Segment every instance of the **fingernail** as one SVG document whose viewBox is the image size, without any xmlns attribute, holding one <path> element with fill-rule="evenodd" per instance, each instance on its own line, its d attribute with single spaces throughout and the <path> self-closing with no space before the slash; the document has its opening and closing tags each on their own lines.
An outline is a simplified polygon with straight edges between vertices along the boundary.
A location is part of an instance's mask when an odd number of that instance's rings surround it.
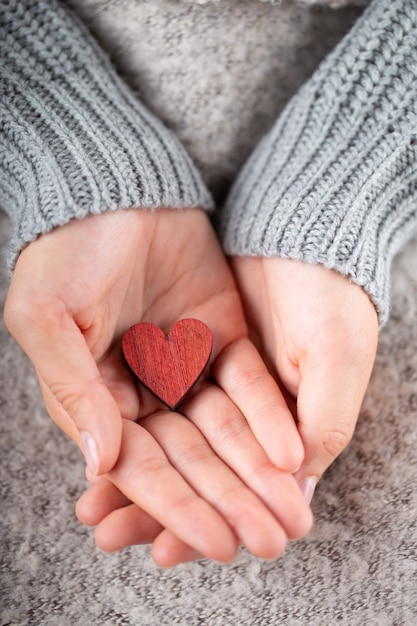
<svg viewBox="0 0 417 626">
<path fill-rule="evenodd" d="M 82 432 L 80 435 L 82 448 L 87 465 L 89 470 L 94 477 L 97 473 L 99 465 L 99 458 L 97 445 L 94 439 L 90 434 L 86 432 Z"/>
<path fill-rule="evenodd" d="M 315 490 L 317 483 L 317 479 L 314 477 L 306 477 L 299 482 L 299 487 L 307 503 L 310 504 L 312 500 Z"/>
</svg>

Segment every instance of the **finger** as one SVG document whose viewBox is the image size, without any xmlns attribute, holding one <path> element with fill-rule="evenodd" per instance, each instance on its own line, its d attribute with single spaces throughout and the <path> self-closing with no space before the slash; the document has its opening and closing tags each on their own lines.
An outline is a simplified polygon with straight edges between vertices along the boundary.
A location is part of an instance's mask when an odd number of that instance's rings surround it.
<svg viewBox="0 0 417 626">
<path fill-rule="evenodd" d="M 134 545 L 154 544 L 152 548 L 152 555 L 156 563 L 162 567 L 171 567 L 178 564 L 198 559 L 201 555 L 170 533 L 136 505 L 132 504 L 112 512 L 98 525 L 95 531 L 95 541 L 98 547 L 106 552 L 115 552 Z"/>
<path fill-rule="evenodd" d="M 143 510 L 134 504 L 130 504 L 121 508 L 116 509 L 107 515 L 97 526 L 94 537 L 96 543 L 99 548 L 106 552 L 115 552 L 130 546 L 149 544 L 153 542 L 154 540 L 163 529 L 159 523 Z"/>
<path fill-rule="evenodd" d="M 194 423 L 204 436 L 211 448 L 262 501 L 283 527 L 287 536 L 291 539 L 297 539 L 308 533 L 312 524 L 312 513 L 302 496 L 293 476 L 276 468 L 272 463 L 254 435 L 243 415 L 219 387 L 212 385 L 207 387 L 185 404 L 183 408 L 185 415 Z"/>
<path fill-rule="evenodd" d="M 105 358 L 98 361 L 98 368 L 102 379 L 105 385 L 113 397 L 123 418 L 135 421 L 139 418 L 139 414 L 141 406 L 141 395 L 138 389 L 137 379 L 132 372 L 127 366 L 121 354 L 121 347 L 119 342 L 116 342 L 112 349 L 107 351 Z"/>
<path fill-rule="evenodd" d="M 172 465 L 154 438 L 140 425 L 123 420 L 122 448 L 120 458 L 114 469 L 108 474 L 108 478 L 132 501 L 180 539 L 199 553 L 219 561 L 228 562 L 234 558 L 237 550 L 237 540 L 230 527 L 208 502 L 199 497 Z"/>
<path fill-rule="evenodd" d="M 321 353 L 309 354 L 300 370 L 301 376 L 297 404 L 299 427 L 306 451 L 304 462 L 301 469 L 297 474 L 297 478 L 310 500 L 314 491 L 314 486 L 328 467 L 346 447 L 350 441 L 354 432 L 361 406 L 368 384 L 374 360 L 374 348 L 367 351 L 343 348 L 339 345 L 335 350 L 333 342 L 329 340 L 329 349 L 322 348 Z"/>
<path fill-rule="evenodd" d="M 42 306 L 39 301 L 36 306 L 26 306 L 24 302 L 19 307 L 19 300 L 10 292 L 5 316 L 9 329 L 34 364 L 53 411 L 52 416 L 59 423 L 66 415 L 74 425 L 75 429 L 66 424 L 71 435 L 82 447 L 88 465 L 92 473 L 101 474 L 111 469 L 118 457 L 121 438 L 121 416 L 116 402 L 104 383 L 82 333 L 62 303 L 48 301 Z"/>
<path fill-rule="evenodd" d="M 170 532 L 165 529 L 157 536 L 153 542 L 151 553 L 152 557 L 157 565 L 165 568 L 172 567 L 179 564 L 198 560 L 205 557 L 181 541 Z"/>
<path fill-rule="evenodd" d="M 80 522 L 88 526 L 96 526 L 104 519 L 114 511 L 127 506 L 132 503 L 113 485 L 105 479 L 101 480 L 88 489 L 78 500 L 76 507 L 76 515 Z"/>
<path fill-rule="evenodd" d="M 170 567 L 180 563 L 198 559 L 201 555 L 173 535 L 141 509 L 132 503 L 111 483 L 105 479 L 101 480 L 83 494 L 77 502 L 76 513 L 80 522 L 88 526 L 97 526 L 95 533 L 95 540 L 98 547 L 107 552 L 114 552 L 133 545 L 148 544 L 158 540 L 152 551 L 155 562 L 162 567 Z"/>
<path fill-rule="evenodd" d="M 304 455 L 304 449 L 293 417 L 275 381 L 268 371 L 255 347 L 247 338 L 243 338 L 226 348 L 220 355 L 214 365 L 213 374 L 218 383 L 242 412 L 250 425 L 251 429 L 273 464 L 284 471 L 292 473 L 299 469 Z"/>
<path fill-rule="evenodd" d="M 285 548 L 287 537 L 283 527 L 264 504 L 213 451 L 199 431 L 185 417 L 165 413 L 155 418 L 149 418 L 144 421 L 144 425 L 160 444 L 171 462 L 196 492 L 214 507 L 233 529 L 240 541 L 248 550 L 257 556 L 267 559 L 277 558 Z"/>
</svg>

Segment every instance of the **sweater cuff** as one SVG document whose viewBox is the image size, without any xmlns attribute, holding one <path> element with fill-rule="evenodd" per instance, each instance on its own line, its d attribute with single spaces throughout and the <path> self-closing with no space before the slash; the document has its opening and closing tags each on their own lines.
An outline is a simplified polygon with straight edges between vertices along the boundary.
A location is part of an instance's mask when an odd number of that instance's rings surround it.
<svg viewBox="0 0 417 626">
<path fill-rule="evenodd" d="M 225 251 L 231 255 L 276 256 L 322 264 L 341 273 L 365 289 L 377 308 L 381 325 L 387 320 L 389 309 L 389 279 L 391 262 L 395 254 L 417 227 L 417 9 L 414 0 L 374 0 L 348 35 L 329 56 L 289 104 L 276 124 L 260 144 L 241 172 L 225 207 L 221 229 Z"/>
<path fill-rule="evenodd" d="M 9 263 L 12 268 L 21 249 L 39 235 L 74 218 L 121 208 L 196 207 L 212 209 L 212 199 L 196 169 L 180 143 L 139 101 L 118 76 L 104 53 L 86 29 L 64 5 L 54 0 L 4 0 L 0 6 L 0 205 L 14 221 L 14 232 L 10 248 Z"/>
</svg>

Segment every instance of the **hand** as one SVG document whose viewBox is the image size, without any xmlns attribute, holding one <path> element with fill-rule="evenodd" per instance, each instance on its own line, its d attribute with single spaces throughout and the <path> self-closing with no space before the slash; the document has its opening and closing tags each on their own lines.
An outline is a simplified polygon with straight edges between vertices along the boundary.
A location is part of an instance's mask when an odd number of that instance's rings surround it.
<svg viewBox="0 0 417 626">
<path fill-rule="evenodd" d="M 97 526 L 95 533 L 95 542 L 103 550 L 107 552 L 114 552 L 130 546 L 152 544 L 159 535 L 165 532 L 165 553 L 161 550 L 155 552 L 155 546 L 152 547 L 152 555 L 156 563 L 161 567 L 171 567 L 178 564 L 203 558 L 201 554 L 164 529 L 160 523 L 138 506 L 134 504 L 119 490 L 109 481 L 103 477 L 95 478 L 89 478 L 94 484 L 78 500 L 76 512 L 79 520 L 87 526 Z M 171 539 L 171 545 L 167 545 Z"/>
<path fill-rule="evenodd" d="M 227 562 L 234 559 L 239 542 L 260 558 L 276 558 L 284 550 L 287 538 L 296 539 L 307 533 L 313 520 L 293 477 L 276 469 L 269 460 L 236 408 L 232 416 L 225 401 L 219 402 L 215 412 L 210 411 L 214 399 L 209 396 L 221 392 L 211 385 L 186 402 L 185 410 L 189 419 L 176 413 L 160 412 L 141 420 L 140 425 L 125 421 L 125 431 L 120 458 L 116 466 L 105 479 L 95 479 L 88 475 L 95 485 L 80 498 L 77 508 L 78 519 L 88 525 L 98 525 L 95 535 L 97 545 L 107 551 L 114 551 L 138 543 L 153 543 L 151 554 L 158 565 L 165 567 L 205 556 Z M 204 426 L 207 438 L 195 427 Z M 206 504 L 211 503 L 215 511 Z"/>
<path fill-rule="evenodd" d="M 139 321 L 152 321 L 166 330 L 181 317 L 196 317 L 205 322 L 213 332 L 213 352 L 211 373 L 218 385 L 208 386 L 216 392 L 207 399 L 206 424 L 219 407 L 225 416 L 223 431 L 230 449 L 237 450 L 241 442 L 239 434 L 251 430 L 275 465 L 288 472 L 301 464 L 303 449 L 291 415 L 275 383 L 249 340 L 235 284 L 204 212 L 192 209 L 177 211 L 167 209 L 152 213 L 147 211 L 119 211 L 72 222 L 41 237 L 26 248 L 19 257 L 6 303 L 5 317 L 7 325 L 35 365 L 48 411 L 61 428 L 82 446 L 92 473 L 108 475 L 132 502 L 148 507 L 147 512 L 170 530 L 169 505 L 164 499 L 164 482 L 153 484 L 154 502 L 144 502 L 141 483 L 133 489 L 129 477 L 140 475 L 142 462 L 151 463 L 152 454 L 143 461 L 127 443 L 125 434 L 130 427 L 139 447 L 145 440 L 158 463 L 166 456 L 179 495 L 184 486 L 183 468 L 177 469 L 158 440 L 142 426 L 129 424 L 162 408 L 137 386 L 122 360 L 120 346 L 122 335 L 129 326 Z M 306 530 L 311 522 L 309 511 L 300 503 L 297 487 L 293 485 L 290 491 L 302 521 L 282 524 L 288 536 L 300 534 L 300 523 Z M 235 465 L 235 475 L 256 473 L 257 457 L 249 455 Z M 195 507 L 216 508 L 218 501 L 207 504 L 202 482 L 195 486 L 199 499 Z M 210 546 L 203 549 L 214 558 L 221 558 L 214 533 L 210 533 Z M 185 511 L 179 507 L 178 519 L 187 527 Z M 222 556 L 229 559 L 230 551 L 225 538 Z M 249 503 L 243 497 L 242 511 L 246 512 Z M 204 424 L 195 429 L 204 435 Z M 228 518 L 229 532 L 235 522 Z M 201 524 L 194 534 L 205 531 Z M 210 463 L 202 463 L 209 471 Z"/>
<path fill-rule="evenodd" d="M 296 478 L 309 501 L 312 497 L 316 483 L 326 469 L 347 445 L 352 436 L 374 363 L 378 336 L 378 321 L 374 306 L 365 292 L 342 276 L 321 266 L 277 258 L 241 258 L 235 257 L 232 264 L 254 340 L 273 373 L 286 392 L 289 405 L 293 397 L 294 413 L 305 448 L 305 457 Z"/>
</svg>

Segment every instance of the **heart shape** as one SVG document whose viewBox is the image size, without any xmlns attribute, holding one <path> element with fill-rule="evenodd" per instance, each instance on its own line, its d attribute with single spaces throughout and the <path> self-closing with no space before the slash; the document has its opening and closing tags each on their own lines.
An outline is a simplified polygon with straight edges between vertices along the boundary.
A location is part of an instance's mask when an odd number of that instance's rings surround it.
<svg viewBox="0 0 417 626">
<path fill-rule="evenodd" d="M 139 323 L 129 328 L 123 336 L 122 347 L 125 358 L 128 364 L 143 385 L 171 409 L 175 410 L 200 377 L 209 361 L 212 347 L 212 337 L 209 328 L 202 322 L 196 319 L 182 319 L 174 324 L 167 335 L 157 326 L 151 323 Z"/>
</svg>

